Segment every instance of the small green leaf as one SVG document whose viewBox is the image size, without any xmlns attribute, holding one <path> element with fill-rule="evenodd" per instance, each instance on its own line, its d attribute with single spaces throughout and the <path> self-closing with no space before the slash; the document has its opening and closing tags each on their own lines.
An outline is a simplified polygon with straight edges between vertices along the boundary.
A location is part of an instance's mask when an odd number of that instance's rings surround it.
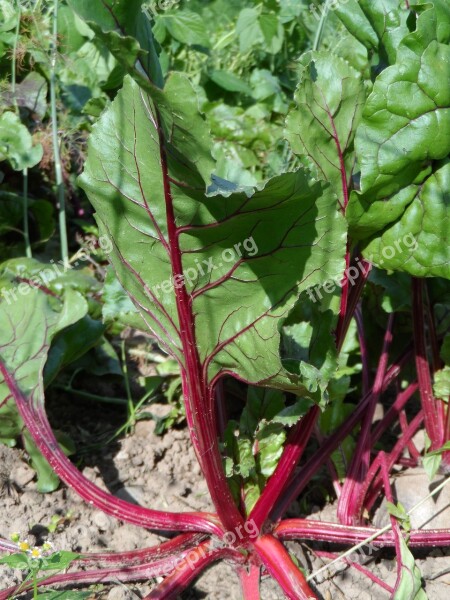
<svg viewBox="0 0 450 600">
<path fill-rule="evenodd" d="M 226 91 L 242 93 L 250 97 L 252 93 L 250 87 L 241 79 L 232 73 L 227 71 L 221 70 L 213 70 L 209 76 L 212 81 L 217 85 L 221 87 Z"/>
<path fill-rule="evenodd" d="M 10 555 L 0 558 L 0 564 L 4 564 L 14 569 L 18 569 L 22 570 L 29 569 L 29 563 L 28 559 L 26 555 L 22 553 L 18 553 Z"/>
<path fill-rule="evenodd" d="M 16 27 L 18 18 L 18 13 L 13 3 L 9 0 L 0 0 L 0 32 L 10 31 Z"/>
<path fill-rule="evenodd" d="M 393 600 L 427 600 L 427 596 L 422 587 L 422 578 L 420 570 L 415 563 L 414 557 L 410 551 L 404 539 L 400 538 L 401 557 L 397 557 L 397 560 L 401 560 L 402 567 L 400 580 L 396 588 L 393 596 Z"/>
<path fill-rule="evenodd" d="M 450 366 L 446 365 L 444 368 L 434 373 L 434 381 L 433 390 L 435 397 L 440 399 L 448 403 L 450 394 Z"/>
<path fill-rule="evenodd" d="M 41 159 L 43 155 L 43 149 L 40 144 L 34 145 L 32 138 L 26 127 L 22 124 L 18 116 L 14 112 L 5 111 L 0 117 L 0 161 L 8 160 L 14 170 L 21 170 L 35 166 Z"/>
<path fill-rule="evenodd" d="M 430 480 L 433 480 L 438 471 L 442 461 L 442 454 L 429 454 L 424 456 L 422 460 L 422 465 Z"/>
<path fill-rule="evenodd" d="M 179 10 L 175 11 L 167 11 L 158 15 L 157 20 L 163 20 L 164 24 L 174 39 L 185 44 L 202 46 L 206 48 L 210 47 L 210 38 L 201 15 L 188 10 Z"/>
<path fill-rule="evenodd" d="M 73 561 L 78 559 L 80 555 L 76 553 L 69 551 L 61 551 L 54 553 L 43 561 L 42 571 L 59 570 L 63 570 L 67 568 Z"/>
</svg>

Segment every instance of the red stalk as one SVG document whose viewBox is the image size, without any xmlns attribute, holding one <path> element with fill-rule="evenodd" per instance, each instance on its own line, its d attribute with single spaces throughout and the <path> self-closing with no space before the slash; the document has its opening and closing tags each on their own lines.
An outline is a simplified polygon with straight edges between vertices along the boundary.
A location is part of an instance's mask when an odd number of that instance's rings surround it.
<svg viewBox="0 0 450 600">
<path fill-rule="evenodd" d="M 360 490 L 360 495 L 358 499 L 358 507 L 362 513 L 362 506 L 366 496 L 370 489 L 370 493 L 364 504 L 366 509 L 370 510 L 375 502 L 379 493 L 379 489 L 382 479 L 380 474 L 373 479 L 377 469 L 377 461 L 375 460 L 369 471 L 363 485 Z M 398 440 L 393 449 L 386 458 L 389 471 L 398 460 L 408 443 L 415 434 L 421 425 L 424 418 L 422 409 L 414 418 L 411 422 L 401 438 Z"/>
<path fill-rule="evenodd" d="M 272 535 L 266 534 L 257 539 L 253 544 L 261 560 L 269 572 L 279 583 L 287 597 L 292 600 L 318 600 L 318 598 L 310 588 L 303 574 L 293 562 L 289 554 L 283 544 Z"/>
<path fill-rule="evenodd" d="M 367 405 L 353 458 L 338 502 L 337 514 L 340 521 L 347 524 L 351 524 L 358 519 L 357 500 L 360 488 L 362 486 L 368 472 L 370 463 L 371 440 L 370 431 L 372 424 L 375 408 L 383 389 L 383 384 L 386 372 L 388 361 L 388 353 L 392 340 L 392 333 L 394 318 L 393 314 L 390 314 L 384 339 L 382 351 L 370 401 Z"/>
<path fill-rule="evenodd" d="M 152 563 L 124 567 L 96 569 L 56 575 L 42 579 L 38 583 L 38 588 L 64 584 L 72 584 L 70 585 L 85 584 L 112 583 L 134 581 L 145 581 L 157 577 L 162 576 L 174 569 L 175 556 L 171 556 Z M 19 584 L 0 592 L 0 600 L 7 600 L 19 591 L 26 591 L 33 588 L 33 583 L 31 582 L 23 586 Z M 189 550 L 186 550 L 180 554 L 183 556 L 189 554 Z"/>
<path fill-rule="evenodd" d="M 434 398 L 427 355 L 425 336 L 424 323 L 423 286 L 423 280 L 413 278 L 413 323 L 415 354 L 416 367 L 418 378 L 421 400 L 424 413 L 426 431 L 431 441 L 431 450 L 435 450 L 442 446 L 444 441 L 444 425 L 442 407 L 438 406 L 438 402 Z"/>
<path fill-rule="evenodd" d="M 34 441 L 57 475 L 86 501 L 94 505 L 108 514 L 130 523 L 154 529 L 170 531 L 193 531 L 221 535 L 223 531 L 216 520 L 216 516 L 210 513 L 173 513 L 165 511 L 157 511 L 138 506 L 117 498 L 102 490 L 82 475 L 61 450 L 42 409 L 31 408 L 28 401 L 18 388 L 15 381 L 0 360 L 0 371 L 16 402 L 19 411 Z"/>
<path fill-rule="evenodd" d="M 175 292 L 185 364 L 185 375 L 183 379 L 183 388 L 186 410 L 192 442 L 197 449 L 197 455 L 213 501 L 222 524 L 226 531 L 234 531 L 243 524 L 243 518 L 235 504 L 225 476 L 218 444 L 215 407 L 211 406 L 213 399 L 213 391 L 203 376 L 203 370 L 197 350 L 191 299 L 187 291 L 183 275 L 182 256 L 179 239 L 181 233 L 176 224 L 164 137 L 158 115 L 157 127 L 159 138 L 160 156 L 163 179 L 171 263 L 173 280 L 183 282 L 175 287 Z"/>
<path fill-rule="evenodd" d="M 242 567 L 239 571 L 241 585 L 243 596 L 243 600 L 260 600 L 260 572 L 261 570 L 259 565 L 250 565 L 248 569 Z"/>
<path fill-rule="evenodd" d="M 304 540 L 321 541 L 325 540 L 330 543 L 355 545 L 377 533 L 378 529 L 367 526 L 356 526 L 344 525 L 336 523 L 296 518 L 281 521 L 275 528 L 273 534 L 283 540 Z M 437 546 L 445 546 L 450 544 L 450 528 L 438 530 L 411 530 L 409 545 L 413 547 L 431 548 Z M 371 543 L 378 547 L 395 547 L 393 532 L 387 532 L 375 538 Z"/>
</svg>

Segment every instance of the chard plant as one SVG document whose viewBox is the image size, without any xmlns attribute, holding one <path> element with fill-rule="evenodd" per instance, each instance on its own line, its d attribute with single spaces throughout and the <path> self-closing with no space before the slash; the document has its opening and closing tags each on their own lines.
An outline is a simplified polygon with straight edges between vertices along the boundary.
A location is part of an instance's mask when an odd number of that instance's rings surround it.
<svg viewBox="0 0 450 600">
<path fill-rule="evenodd" d="M 394 466 L 417 466 L 424 460 L 431 475 L 449 472 L 450 411 L 448 406 L 449 342 L 448 332 L 449 206 L 445 195 L 449 177 L 449 94 L 448 90 L 450 19 L 447 3 L 351 0 L 333 10 L 346 28 L 356 50 L 353 59 L 330 48 L 303 53 L 299 61 L 299 83 L 284 133 L 302 168 L 280 174 L 252 190 L 217 177 L 211 139 L 194 87 L 185 75 L 173 71 L 163 80 L 149 20 L 143 17 L 140 0 L 70 0 L 69 5 L 89 25 L 127 73 L 120 91 L 92 129 L 81 185 L 95 209 L 100 235 L 112 243 L 108 258 L 129 301 L 119 303 L 128 323 L 150 332 L 180 369 L 187 427 L 214 506 L 213 512 L 176 513 L 133 505 L 98 488 L 78 471 L 61 449 L 47 419 L 44 404 L 45 369 L 52 342 L 86 315 L 86 301 L 77 289 L 66 288 L 59 294 L 45 286 L 33 286 L 13 304 L 5 298 L 0 302 L 0 401 L 5 405 L 14 401 L 29 435 L 59 477 L 89 503 L 122 521 L 175 535 L 162 545 L 133 552 L 82 556 L 73 571 L 48 578 L 41 585 L 139 581 L 164 576 L 146 598 L 168 600 L 182 594 L 209 564 L 225 559 L 234 565 L 245 599 L 258 599 L 261 574 L 273 576 L 287 598 L 302 600 L 318 597 L 311 575 L 300 569 L 284 544 L 288 540 L 307 540 L 359 547 L 370 540 L 375 546 L 396 548 L 398 573 L 393 588 L 359 565 L 359 569 L 398 600 L 426 597 L 410 548 L 449 545 L 450 529 L 425 531 L 401 528 L 406 514 L 394 501 L 389 479 Z M 287 510 L 325 464 L 337 497 L 337 523 L 285 517 Z M 375 327 L 367 313 L 374 289 L 382 290 L 384 336 L 377 361 L 367 343 Z M 355 406 L 344 402 L 358 368 L 349 356 L 356 343 L 361 356 L 361 398 Z M 249 390 L 240 416 L 230 414 L 229 380 L 237 380 Z M 369 522 L 382 493 L 390 503 L 390 525 L 378 531 Z M 378 451 L 378 441 L 398 422 L 401 434 L 391 449 Z M 429 439 L 425 457 L 416 449 L 412 438 L 424 426 Z M 390 405 L 382 419 L 374 424 L 375 407 L 388 388 Z M 413 339 L 408 341 L 402 333 L 406 314 L 413 323 Z M 18 589 L 0 591 L 0 600 L 12 596 Z M 420 408 L 414 412 L 413 398 L 420 398 Z"/>
</svg>

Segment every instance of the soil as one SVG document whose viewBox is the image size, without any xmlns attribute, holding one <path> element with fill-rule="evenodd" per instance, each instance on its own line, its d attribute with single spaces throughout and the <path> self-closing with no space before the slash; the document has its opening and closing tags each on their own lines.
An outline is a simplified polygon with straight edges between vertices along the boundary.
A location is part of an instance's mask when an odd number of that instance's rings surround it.
<svg viewBox="0 0 450 600">
<path fill-rule="evenodd" d="M 207 511 L 213 509 L 205 483 L 201 475 L 186 429 L 177 427 L 158 437 L 154 432 L 155 421 L 137 422 L 134 433 L 98 450 L 87 453 L 78 465 L 85 476 L 102 488 L 122 498 L 157 509 L 176 511 L 195 510 Z M 77 495 L 63 485 L 51 494 L 41 494 L 36 489 L 35 473 L 28 465 L 23 450 L 0 446 L 0 463 L 8 477 L 3 482 L 1 505 L 3 518 L 0 524 L 0 537 L 7 538 L 15 531 L 29 538 L 34 535 L 39 543 L 48 538 L 57 549 L 85 552 L 124 551 L 151 546 L 167 539 L 137 527 L 117 521 L 83 502 Z M 51 407 L 52 426 L 66 430 L 80 445 L 80 439 L 91 439 L 100 432 L 88 424 L 100 422 L 105 430 L 105 421 L 114 429 L 123 417 L 117 410 L 80 401 L 75 404 L 62 403 Z M 390 596 L 357 570 L 340 565 L 338 569 L 318 577 L 315 590 L 323 600 L 337 599 L 384 600 Z M 199 578 L 192 589 L 183 595 L 182 599 L 236 600 L 241 598 L 239 582 L 229 564 L 221 563 L 212 567 Z M 443 600 L 450 595 L 450 553 L 436 549 L 419 555 L 417 563 L 421 570 L 429 600 Z M 126 586 L 119 583 L 112 586 L 96 586 L 93 598 L 112 600 L 130 600 L 144 597 L 151 590 L 152 582 Z M 379 551 L 365 559 L 366 566 L 387 584 L 394 585 L 396 576 L 395 566 L 388 551 Z M 289 543 L 289 549 L 309 571 L 319 569 L 325 563 L 316 554 L 318 548 L 307 544 Z M 261 600 L 283 600 L 283 592 L 271 579 L 265 578 L 262 584 Z M 22 581 L 20 572 L 0 565 L 0 590 Z M 322 510 L 312 506 L 310 518 L 336 521 L 335 506 L 326 505 Z M 49 533 L 48 528 L 56 514 L 61 517 L 55 533 Z M 167 408 L 162 405 L 158 408 L 163 411 Z"/>
</svg>

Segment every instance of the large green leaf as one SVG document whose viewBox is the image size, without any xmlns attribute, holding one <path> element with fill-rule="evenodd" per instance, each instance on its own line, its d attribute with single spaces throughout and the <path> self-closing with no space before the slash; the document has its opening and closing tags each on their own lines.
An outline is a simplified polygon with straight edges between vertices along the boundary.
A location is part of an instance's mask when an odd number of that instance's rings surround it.
<svg viewBox="0 0 450 600">
<path fill-rule="evenodd" d="M 422 277 L 432 276 L 450 278 L 450 210 L 448 192 L 450 181 L 450 163 L 446 163 L 432 175 L 420 186 L 413 186 L 416 192 L 412 201 L 398 220 L 384 229 L 381 233 L 366 241 L 363 255 L 379 266 L 389 270 L 403 271 L 415 276 Z"/>
<path fill-rule="evenodd" d="M 347 189 L 355 160 L 353 145 L 354 135 L 360 119 L 365 98 L 364 86 L 360 75 L 344 60 L 327 52 L 311 52 L 305 59 L 305 66 L 302 71 L 299 85 L 295 97 L 297 108 L 291 112 L 287 120 L 286 135 L 295 154 L 309 157 L 311 168 L 317 177 L 331 183 L 333 190 L 344 205 L 343 191 Z"/>
<path fill-rule="evenodd" d="M 407 20 L 410 13 L 406 3 L 402 0 L 378 0 L 374 2 L 370 0 L 351 0 L 337 4 L 336 13 L 350 32 L 369 49 L 378 50 L 381 62 L 380 68 L 395 61 L 398 46 L 403 37 L 409 32 L 407 24 Z"/>
<path fill-rule="evenodd" d="M 352 238 L 364 240 L 362 244 L 364 255 L 383 268 L 405 271 L 415 276 L 438 276 L 449 277 L 448 235 L 449 231 L 448 166 L 444 161 L 450 150 L 450 91 L 446 82 L 450 73 L 450 48 L 437 41 L 437 12 L 427 5 L 417 20 L 417 30 L 405 37 L 399 47 L 396 63 L 382 72 L 376 80 L 363 112 L 363 121 L 357 132 L 355 143 L 361 169 L 361 193 L 352 192 L 347 212 Z"/>
<path fill-rule="evenodd" d="M 382 72 L 376 80 L 363 112 L 363 121 L 357 132 L 355 143 L 361 169 L 361 191 L 369 194 L 374 201 L 395 193 L 415 181 L 429 161 L 446 158 L 450 150 L 450 89 L 448 85 L 448 77 L 450 73 L 450 48 L 436 40 L 436 12 L 430 8 L 418 18 L 418 30 L 404 39 L 399 48 L 396 63 Z"/>
<path fill-rule="evenodd" d="M 207 384 L 220 373 L 227 372 L 253 383 L 263 383 L 298 389 L 298 379 L 285 371 L 279 357 L 280 325 L 295 303 L 301 291 L 326 279 L 342 275 L 346 236 L 344 220 L 338 212 L 332 191 L 300 171 L 275 178 L 251 197 L 239 192 L 226 197 L 205 197 L 204 188 L 213 164 L 208 153 L 208 142 L 196 125 L 201 119 L 194 111 L 197 102 L 191 86 L 183 76 L 173 75 L 163 93 L 154 91 L 155 102 L 129 78 L 112 106 L 94 127 L 90 140 L 88 161 L 80 182 L 96 209 L 100 232 L 115 241 L 110 258 L 121 283 L 130 295 L 150 328 L 183 367 L 186 363 L 185 326 L 194 327 L 196 352 Z M 190 304 L 189 313 L 182 313 L 183 323 L 180 332 L 180 294 L 185 294 Z"/>
</svg>

